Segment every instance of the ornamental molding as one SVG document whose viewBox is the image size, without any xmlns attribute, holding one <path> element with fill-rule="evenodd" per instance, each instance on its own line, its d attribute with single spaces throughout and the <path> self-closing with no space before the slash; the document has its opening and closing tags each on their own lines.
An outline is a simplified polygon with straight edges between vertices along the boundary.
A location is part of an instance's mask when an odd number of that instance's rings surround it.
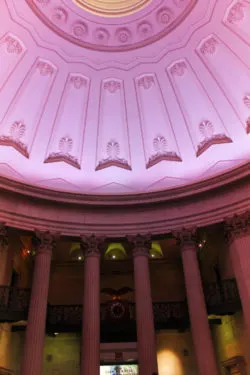
<svg viewBox="0 0 250 375">
<path fill-rule="evenodd" d="M 15 37 L 11 35 L 7 35 L 4 40 L 4 41 L 6 45 L 6 50 L 8 54 L 13 54 L 20 55 L 23 51 L 24 50 L 21 44 Z"/>
<path fill-rule="evenodd" d="M 203 141 L 198 144 L 197 149 L 196 155 L 197 157 L 201 155 L 203 153 L 209 148 L 213 145 L 223 144 L 228 143 L 232 143 L 232 139 L 227 136 L 224 134 L 216 134 L 214 135 L 213 135 L 209 138 L 205 138 Z"/>
<path fill-rule="evenodd" d="M 218 41 L 212 36 L 210 37 L 204 41 L 200 48 L 200 52 L 204 55 L 214 55 L 217 49 Z"/>
<path fill-rule="evenodd" d="M 35 238 L 34 240 L 36 244 L 36 253 L 39 254 L 45 254 L 52 255 L 52 252 L 55 245 L 55 235 L 48 231 L 35 231 Z"/>
<path fill-rule="evenodd" d="M 245 9 L 247 5 L 241 1 L 237 1 L 230 9 L 230 10 L 227 17 L 227 22 L 231 23 L 231 24 L 235 23 L 240 22 L 244 19 L 245 15 Z"/>
<path fill-rule="evenodd" d="M 182 160 L 178 154 L 175 152 L 168 151 L 164 152 L 158 152 L 155 154 L 150 156 L 146 165 L 147 170 L 148 169 L 152 167 L 162 161 L 169 161 L 182 162 Z"/>
<path fill-rule="evenodd" d="M 197 232 L 196 228 L 182 228 L 182 229 L 174 231 L 173 230 L 173 235 L 176 239 L 178 244 L 180 247 L 182 252 L 188 250 L 197 251 Z"/>
<path fill-rule="evenodd" d="M 104 236 L 100 237 L 96 236 L 94 234 L 92 235 L 82 235 L 81 238 L 81 246 L 85 258 L 90 257 L 100 257 L 101 253 L 101 251 L 104 246 L 105 237 Z"/>
<path fill-rule="evenodd" d="M 74 156 L 68 153 L 60 152 L 52 152 L 54 153 L 50 153 L 48 157 L 44 160 L 44 164 L 45 163 L 64 162 L 78 169 L 81 169 L 81 167 L 77 157 Z"/>
<path fill-rule="evenodd" d="M 236 238 L 245 237 L 243 236 L 250 235 L 250 211 L 247 211 L 239 215 L 237 215 L 237 214 L 229 218 L 225 218 L 225 230 L 226 238 L 229 244 Z"/>
<path fill-rule="evenodd" d="M 132 251 L 133 257 L 142 256 L 148 257 L 149 256 L 149 252 L 151 248 L 151 242 L 152 244 L 151 235 L 149 234 L 144 235 L 138 234 L 134 236 L 127 236 L 127 240 L 128 240 L 132 247 Z"/>
<path fill-rule="evenodd" d="M 77 45 L 91 49 L 105 51 L 115 51 L 136 49 L 152 43 L 162 38 L 178 27 L 181 22 L 189 15 L 197 3 L 197 0 L 186 0 L 185 3 L 179 1 L 175 1 L 167 7 L 162 6 L 162 0 L 156 0 L 148 5 L 147 10 L 143 9 L 133 14 L 133 24 L 136 27 L 132 27 L 130 17 L 121 17 L 121 23 L 118 25 L 109 18 L 107 23 L 107 18 L 99 17 L 86 11 L 76 12 L 74 7 L 66 6 L 64 0 L 58 0 L 55 8 L 53 1 L 45 0 L 26 0 L 26 1 L 35 14 L 40 18 L 42 22 L 60 36 Z"/>
<path fill-rule="evenodd" d="M 171 233 L 184 227 L 202 227 L 224 221 L 224 218 L 250 210 L 250 173 L 249 162 L 240 167 L 210 179 L 206 179 L 191 185 L 165 191 L 143 194 L 129 194 L 117 196 L 101 195 L 86 195 L 74 193 L 65 193 L 29 185 L 0 176 L 1 201 L 0 212 L 0 221 L 5 222 L 7 226 L 32 231 L 34 230 L 34 222 L 37 229 L 42 230 L 54 228 L 63 235 L 76 237 L 83 232 L 87 235 L 105 236 L 121 238 L 126 234 L 135 236 L 140 229 L 141 235 L 151 233 L 155 235 Z M 46 203 L 46 210 L 43 209 Z"/>
</svg>

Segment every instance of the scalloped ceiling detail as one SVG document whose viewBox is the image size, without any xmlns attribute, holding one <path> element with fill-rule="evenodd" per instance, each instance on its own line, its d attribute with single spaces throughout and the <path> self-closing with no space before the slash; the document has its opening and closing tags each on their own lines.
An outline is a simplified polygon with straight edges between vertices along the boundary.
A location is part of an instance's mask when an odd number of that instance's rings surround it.
<svg viewBox="0 0 250 375">
<path fill-rule="evenodd" d="M 0 8 L 0 174 L 34 185 L 65 191 L 79 192 L 85 194 L 118 194 L 141 193 L 172 188 L 195 182 L 207 176 L 211 177 L 236 167 L 245 161 L 250 159 L 250 0 L 210 0 L 206 2 L 190 0 L 156 0 L 134 13 L 125 17 L 100 17 L 78 7 L 73 1 L 59 0 L 2 0 Z"/>
<path fill-rule="evenodd" d="M 155 0 L 151 2 L 144 0 L 106 1 L 100 0 L 76 0 L 76 3 L 81 4 L 83 9 L 79 9 L 74 3 L 70 4 L 64 0 L 26 0 L 32 10 L 41 20 L 46 25 L 54 32 L 74 44 L 94 50 L 105 51 L 123 51 L 140 48 L 162 38 L 177 27 L 186 18 L 196 5 L 197 0 L 169 0 L 171 1 Z M 149 2 L 149 4 L 140 11 L 137 11 L 129 16 L 109 19 L 90 14 L 89 10 L 93 11 L 96 5 L 96 13 L 101 13 L 100 5 L 103 4 L 103 13 L 108 5 L 114 9 L 120 5 L 125 6 L 124 10 L 131 14 L 133 5 L 141 7 Z"/>
</svg>

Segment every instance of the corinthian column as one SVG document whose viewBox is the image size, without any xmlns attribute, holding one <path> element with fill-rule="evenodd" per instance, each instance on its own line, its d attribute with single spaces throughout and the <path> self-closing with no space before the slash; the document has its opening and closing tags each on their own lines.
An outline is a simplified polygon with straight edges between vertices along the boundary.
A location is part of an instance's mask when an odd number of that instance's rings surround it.
<svg viewBox="0 0 250 375">
<path fill-rule="evenodd" d="M 250 338 L 250 212 L 247 212 L 241 215 L 236 215 L 233 217 L 226 220 L 225 224 L 227 237 L 232 264 L 241 300 L 243 310 L 245 325 L 248 332 L 249 340 Z"/>
<path fill-rule="evenodd" d="M 140 375 L 152 375 L 154 372 L 158 373 L 157 366 L 156 339 L 155 335 L 153 310 L 152 303 L 150 279 L 148 256 L 149 258 L 149 251 L 151 247 L 151 240 L 149 236 L 144 236 L 139 235 L 128 238 L 133 247 L 134 278 L 135 288 L 136 317 L 137 333 L 138 354 L 139 364 L 139 371 Z"/>
<path fill-rule="evenodd" d="M 82 338 L 81 363 L 81 375 L 99 375 L 100 369 L 100 253 L 99 248 L 101 244 L 101 239 L 97 238 L 94 235 L 90 236 L 82 236 L 82 246 L 84 253 L 85 260 L 84 263 L 84 285 L 83 308 Z"/>
<path fill-rule="evenodd" d="M 38 245 L 36 251 L 35 264 L 34 269 L 30 303 L 27 328 L 25 338 L 24 349 L 20 375 L 42 375 L 43 352 L 45 333 L 47 302 L 48 292 L 49 286 L 50 270 L 52 251 L 54 244 L 54 238 L 49 232 L 37 233 Z"/>
<path fill-rule="evenodd" d="M 202 285 L 197 257 L 196 234 L 194 230 L 185 229 L 175 234 L 179 241 L 181 251 L 184 273 L 187 298 L 191 325 L 192 335 L 195 351 L 199 375 L 216 375 L 218 373 L 211 335 Z"/>
</svg>

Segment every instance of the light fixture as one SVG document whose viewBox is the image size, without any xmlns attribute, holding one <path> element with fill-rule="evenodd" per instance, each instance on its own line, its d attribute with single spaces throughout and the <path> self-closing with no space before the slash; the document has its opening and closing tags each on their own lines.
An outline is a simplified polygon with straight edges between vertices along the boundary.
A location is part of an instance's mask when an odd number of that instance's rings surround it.
<svg viewBox="0 0 250 375">
<path fill-rule="evenodd" d="M 112 258 L 115 259 L 116 257 L 117 256 L 113 255 Z"/>
<path fill-rule="evenodd" d="M 60 334 L 57 332 L 54 333 L 55 337 L 56 336 Z"/>
<path fill-rule="evenodd" d="M 78 256 L 78 259 L 79 261 L 83 259 L 82 258 L 81 256 Z"/>
</svg>

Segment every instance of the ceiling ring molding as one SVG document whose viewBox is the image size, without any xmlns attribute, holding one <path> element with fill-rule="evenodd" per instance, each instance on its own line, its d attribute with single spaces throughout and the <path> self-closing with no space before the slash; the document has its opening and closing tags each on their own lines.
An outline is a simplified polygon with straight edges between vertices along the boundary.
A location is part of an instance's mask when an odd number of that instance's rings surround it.
<svg viewBox="0 0 250 375">
<path fill-rule="evenodd" d="M 250 207 L 250 192 L 249 165 L 248 174 L 227 186 L 221 187 L 187 196 L 177 200 L 166 201 L 159 204 L 152 202 L 143 206 L 143 211 L 140 207 L 140 200 L 137 196 L 137 206 L 127 206 L 124 201 L 122 205 L 114 207 L 110 211 L 110 206 L 96 206 L 93 210 L 93 205 L 59 203 L 52 200 L 45 205 L 44 199 L 31 199 L 30 197 L 1 189 L 0 221 L 11 227 L 32 231 L 36 229 L 53 231 L 68 236 L 78 236 L 82 233 L 104 235 L 110 237 L 123 237 L 130 234 L 150 233 L 154 235 L 165 234 L 184 227 L 200 227 L 222 222 L 228 217 L 248 211 Z"/>
<path fill-rule="evenodd" d="M 231 170 L 191 184 L 160 191 L 136 194 L 112 195 L 102 195 L 80 194 L 55 190 L 24 183 L 19 181 L 0 176 L 0 190 L 28 197 L 38 199 L 65 204 L 90 206 L 107 207 L 114 206 L 118 207 L 123 206 L 137 206 L 155 204 L 176 201 L 196 196 L 203 193 L 207 193 L 216 189 L 222 189 L 229 185 L 250 177 L 250 162 L 247 162 Z"/>
<path fill-rule="evenodd" d="M 133 20 L 129 17 L 122 17 L 119 25 L 116 18 L 116 22 L 107 22 L 107 18 L 101 18 L 83 10 L 79 13 L 64 4 L 62 0 L 51 1 L 49 0 L 25 0 L 40 20 L 54 32 L 70 42 L 79 46 L 93 50 L 115 52 L 133 50 L 151 44 L 164 37 L 176 28 L 184 21 L 196 5 L 197 0 L 174 0 L 166 4 L 160 0 L 155 0 L 153 8 L 147 13 L 142 15 L 140 11 L 132 15 Z"/>
</svg>

